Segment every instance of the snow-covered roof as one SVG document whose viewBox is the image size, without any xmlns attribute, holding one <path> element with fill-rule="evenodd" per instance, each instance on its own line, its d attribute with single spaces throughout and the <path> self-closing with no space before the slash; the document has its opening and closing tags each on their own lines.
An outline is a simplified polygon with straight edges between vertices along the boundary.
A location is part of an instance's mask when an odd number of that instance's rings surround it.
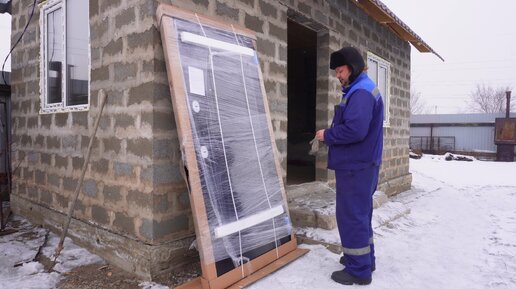
<svg viewBox="0 0 516 289">
<path fill-rule="evenodd" d="M 472 113 L 470 114 L 428 114 L 412 115 L 410 119 L 410 124 L 428 124 L 432 123 L 436 124 L 449 123 L 455 123 L 453 124 L 462 123 L 495 123 L 495 118 L 501 118 L 505 117 L 505 113 Z M 512 117 L 516 117 L 516 113 L 513 112 L 509 115 Z"/>
</svg>

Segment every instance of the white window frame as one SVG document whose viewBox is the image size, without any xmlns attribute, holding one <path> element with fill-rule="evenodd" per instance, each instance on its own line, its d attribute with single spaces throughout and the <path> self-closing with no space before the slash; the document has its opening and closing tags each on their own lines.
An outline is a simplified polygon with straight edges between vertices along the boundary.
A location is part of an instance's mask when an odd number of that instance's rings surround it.
<svg viewBox="0 0 516 289">
<path fill-rule="evenodd" d="M 384 120 L 383 127 L 390 127 L 390 103 L 391 95 L 390 91 L 391 85 L 391 65 L 389 62 L 375 54 L 368 51 L 367 54 L 367 62 L 372 61 L 377 63 L 377 69 L 376 74 L 379 78 L 379 71 L 381 67 L 386 69 L 386 77 L 385 81 L 386 85 L 386 95 L 382 94 L 384 106 Z M 378 85 L 378 79 L 376 79 L 374 84 Z M 370 67 L 368 67 L 368 70 L 373 69 Z"/>
<path fill-rule="evenodd" d="M 88 40 L 88 101 L 86 104 L 74 105 L 67 105 L 67 82 L 68 72 L 66 68 L 67 66 L 67 27 L 66 23 L 67 15 L 67 9 L 66 0 L 50 0 L 42 5 L 40 13 L 40 32 L 41 30 L 40 44 L 40 114 L 46 114 L 63 112 L 82 111 L 90 110 L 89 109 L 91 94 L 91 44 Z M 47 93 L 47 38 L 48 32 L 47 19 L 47 15 L 59 9 L 62 9 L 63 18 L 61 22 L 63 26 L 63 59 L 61 85 L 62 89 L 61 102 L 49 104 L 47 101 L 48 98 Z M 88 26 L 88 39 L 90 39 L 90 30 Z M 89 11 L 87 11 L 88 17 L 89 19 Z"/>
</svg>

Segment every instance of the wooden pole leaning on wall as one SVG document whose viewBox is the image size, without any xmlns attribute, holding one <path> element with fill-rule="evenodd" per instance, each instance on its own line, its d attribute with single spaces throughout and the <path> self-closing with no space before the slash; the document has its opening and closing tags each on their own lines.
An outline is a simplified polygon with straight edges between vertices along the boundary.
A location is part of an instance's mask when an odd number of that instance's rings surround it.
<svg viewBox="0 0 516 289">
<path fill-rule="evenodd" d="M 57 258 L 60 254 L 63 248 L 64 241 L 69 227 L 75 206 L 77 200 L 82 186 L 85 174 L 90 158 L 93 145 L 102 114 L 107 99 L 107 95 L 104 90 L 101 89 L 99 92 L 98 97 L 100 103 L 99 106 L 100 109 L 94 124 L 94 129 L 91 135 L 87 151 L 82 168 L 81 175 L 71 199 L 69 203 L 68 213 L 58 245 L 57 245 L 53 255 L 54 259 L 49 270 L 50 271 L 52 270 L 56 263 Z"/>
</svg>

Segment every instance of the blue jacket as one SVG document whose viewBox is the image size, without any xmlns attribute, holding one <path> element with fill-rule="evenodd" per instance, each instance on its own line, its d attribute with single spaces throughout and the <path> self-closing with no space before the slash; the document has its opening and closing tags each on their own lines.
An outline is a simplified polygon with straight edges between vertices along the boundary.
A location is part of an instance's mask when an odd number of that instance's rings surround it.
<svg viewBox="0 0 516 289">
<path fill-rule="evenodd" d="M 333 170 L 346 169 L 359 169 L 374 165 L 378 167 L 381 163 L 383 146 L 383 121 L 384 107 L 381 95 L 372 80 L 368 77 L 366 73 L 361 73 L 351 84 L 343 89 L 343 97 L 341 103 L 335 106 L 335 113 L 332 126 L 324 131 L 324 142 L 329 146 L 328 157 L 328 168 Z"/>
</svg>

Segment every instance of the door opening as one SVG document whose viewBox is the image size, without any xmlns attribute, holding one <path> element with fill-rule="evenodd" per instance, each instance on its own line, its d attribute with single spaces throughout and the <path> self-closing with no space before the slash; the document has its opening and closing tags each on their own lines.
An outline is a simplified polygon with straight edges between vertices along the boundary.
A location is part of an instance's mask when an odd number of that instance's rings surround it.
<svg viewBox="0 0 516 289">
<path fill-rule="evenodd" d="M 288 61 L 287 65 L 288 69 L 288 126 L 287 137 L 288 141 L 287 146 L 287 184 L 297 184 L 315 181 L 315 157 L 308 154 L 310 148 L 309 141 L 314 137 L 315 131 L 316 99 L 317 48 L 317 34 L 316 32 L 289 19 L 287 28 L 288 38 Z"/>
</svg>

